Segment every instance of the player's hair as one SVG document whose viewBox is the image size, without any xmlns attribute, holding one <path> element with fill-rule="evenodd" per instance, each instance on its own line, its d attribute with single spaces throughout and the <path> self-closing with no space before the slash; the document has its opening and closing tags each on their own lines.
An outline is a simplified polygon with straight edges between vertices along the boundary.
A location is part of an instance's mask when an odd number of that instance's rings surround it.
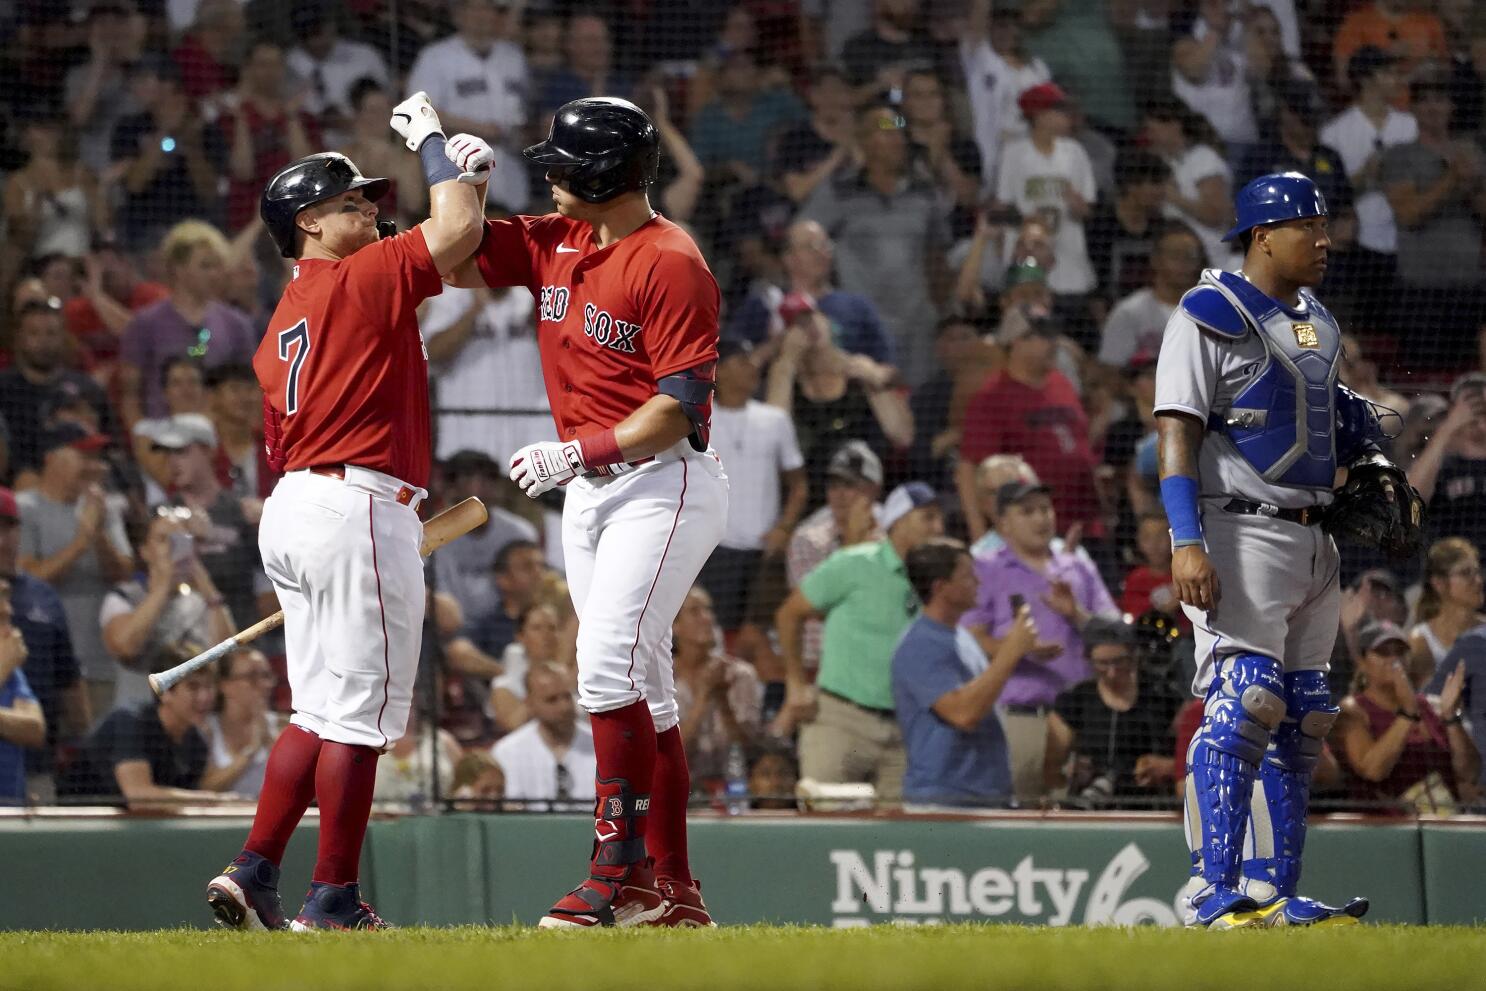
<svg viewBox="0 0 1486 991">
<path fill-rule="evenodd" d="M 1435 585 L 1435 581 L 1447 581 L 1451 572 L 1463 563 L 1479 563 L 1479 552 L 1469 541 L 1461 537 L 1449 537 L 1433 542 L 1426 554 L 1421 596 L 1416 607 L 1415 622 L 1427 622 L 1440 614 L 1444 605 L 1443 598 Z"/>
<path fill-rule="evenodd" d="M 541 550 L 535 542 L 524 539 L 517 539 L 506 544 L 497 552 L 492 565 L 493 572 L 497 574 L 504 574 L 508 572 L 513 556 L 520 551 L 527 549 Z"/>
<path fill-rule="evenodd" d="M 177 366 L 185 366 L 195 369 L 198 375 L 204 379 L 204 371 L 199 361 L 187 355 L 172 355 L 163 362 L 159 374 L 159 383 L 162 388 L 168 383 L 170 374 Z"/>
<path fill-rule="evenodd" d="M 188 219 L 178 223 L 167 232 L 160 246 L 160 257 L 168 271 L 188 261 L 199 247 L 217 251 L 224 259 L 231 253 L 227 239 L 216 227 L 202 220 Z"/>
<path fill-rule="evenodd" d="M 970 553 L 962 542 L 949 538 L 934 538 L 910 551 L 905 559 L 905 568 L 911 585 L 923 605 L 929 605 L 936 583 L 948 579 L 958 567 L 960 560 Z"/>
</svg>

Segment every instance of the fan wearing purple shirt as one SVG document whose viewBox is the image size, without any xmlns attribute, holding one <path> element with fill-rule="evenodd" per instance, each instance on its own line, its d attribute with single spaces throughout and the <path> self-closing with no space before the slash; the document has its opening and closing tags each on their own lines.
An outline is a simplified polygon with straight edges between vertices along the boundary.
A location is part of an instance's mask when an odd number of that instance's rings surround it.
<svg viewBox="0 0 1486 991">
<path fill-rule="evenodd" d="M 975 608 L 964 614 L 960 624 L 975 632 L 987 654 L 993 654 L 1000 639 L 1008 634 L 1020 603 L 1028 605 L 1040 636 L 1037 647 L 1014 668 L 1001 694 L 1002 716 L 1007 736 L 1014 792 L 1019 803 L 1035 802 L 1044 792 L 1043 762 L 1046 750 L 1047 718 L 1059 693 L 1091 676 L 1079 632 L 1092 617 L 1117 618 L 1118 609 L 1092 563 L 1070 551 L 1053 549 L 1057 520 L 1048 486 L 1025 480 L 1013 480 L 996 491 L 996 527 L 1006 544 L 974 561 L 979 591 Z"/>
</svg>

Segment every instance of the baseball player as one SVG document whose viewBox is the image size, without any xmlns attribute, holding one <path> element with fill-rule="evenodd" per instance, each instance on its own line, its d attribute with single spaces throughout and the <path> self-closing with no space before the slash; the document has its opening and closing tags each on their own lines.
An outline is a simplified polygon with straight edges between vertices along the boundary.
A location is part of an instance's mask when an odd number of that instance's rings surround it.
<svg viewBox="0 0 1486 991">
<path fill-rule="evenodd" d="M 1213 928 L 1354 923 L 1369 905 L 1359 897 L 1338 908 L 1297 895 L 1311 775 L 1338 709 L 1330 701 L 1326 672 L 1339 622 L 1338 550 L 1322 523 L 1338 467 L 1359 478 L 1391 466 L 1375 452 L 1383 434 L 1375 408 L 1337 383 L 1341 333 L 1334 318 L 1305 287 L 1317 284 L 1325 273 L 1329 248 L 1325 200 L 1309 177 L 1291 172 L 1255 178 L 1236 196 L 1237 223 L 1224 240 L 1238 240 L 1246 258 L 1239 274 L 1207 269 L 1169 320 L 1158 360 L 1156 398 L 1162 497 L 1172 530 L 1174 585 L 1196 632 L 1199 668 L 1193 691 L 1205 697 L 1204 719 L 1188 753 L 1185 817 L 1193 871 L 1185 893 L 1188 924 Z"/>
<path fill-rule="evenodd" d="M 425 94 L 419 93 L 395 107 L 391 125 L 419 155 L 430 190 L 431 218 L 405 234 L 377 221 L 376 201 L 388 192 L 388 179 L 362 177 L 352 162 L 338 153 L 316 154 L 292 163 L 272 178 L 261 196 L 261 217 L 283 256 L 295 259 L 293 272 L 253 363 L 264 394 L 265 440 L 272 466 L 285 472 L 265 503 L 260 528 L 262 560 L 282 606 L 294 715 L 271 751 L 254 824 L 241 854 L 208 887 L 207 900 L 220 924 L 237 928 L 284 928 L 285 920 L 277 892 L 278 866 L 290 836 L 313 798 L 321 808 L 318 857 L 304 905 L 291 925 L 295 930 L 386 927 L 358 895 L 358 869 L 378 757 L 402 736 L 408 720 L 425 603 L 419 507 L 431 465 L 427 359 L 414 313 L 420 301 L 441 291 L 442 278 L 479 246 L 490 151 L 483 141 L 462 135 L 447 142 Z"/>
<path fill-rule="evenodd" d="M 713 925 L 687 861 L 685 809 L 691 781 L 679 732 L 670 647 L 672 622 L 700 570 L 722 537 L 729 490 L 720 462 L 708 446 L 710 403 L 717 354 L 719 295 L 716 283 L 689 235 L 651 210 L 646 191 L 658 173 L 658 132 L 644 112 L 624 99 L 592 98 L 570 102 L 558 110 L 548 139 L 525 150 L 525 157 L 547 169 L 556 213 L 488 222 L 480 252 L 455 277 L 457 286 L 527 286 L 539 305 L 538 337 L 544 377 L 560 440 L 524 446 L 510 458 L 510 475 L 531 498 L 564 484 L 563 545 L 566 575 L 580 623 L 577 647 L 580 702 L 590 715 L 597 758 L 596 838 L 586 881 L 552 906 L 541 926 Z"/>
</svg>

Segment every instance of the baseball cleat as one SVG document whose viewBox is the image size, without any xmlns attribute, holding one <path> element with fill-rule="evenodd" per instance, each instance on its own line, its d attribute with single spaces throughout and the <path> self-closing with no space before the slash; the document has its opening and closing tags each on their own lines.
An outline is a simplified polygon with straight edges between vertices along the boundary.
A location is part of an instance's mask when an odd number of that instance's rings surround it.
<svg viewBox="0 0 1486 991">
<path fill-rule="evenodd" d="M 667 879 L 660 881 L 658 886 L 663 899 L 662 913 L 653 925 L 666 927 L 717 927 L 702 899 L 699 882 L 693 880 L 688 883 Z"/>
<path fill-rule="evenodd" d="M 259 855 L 244 851 L 210 882 L 207 889 L 207 901 L 219 926 L 242 930 L 277 930 L 286 928 L 286 921 L 278 890 L 279 868 Z"/>
<path fill-rule="evenodd" d="M 321 882 L 312 882 L 303 906 L 290 927 L 295 932 L 306 932 L 324 930 L 372 930 L 391 929 L 391 925 L 378 917 L 370 905 L 360 900 L 358 883 L 337 885 Z"/>
<path fill-rule="evenodd" d="M 1357 924 L 1370 908 L 1369 899 L 1359 897 L 1351 899 L 1341 906 L 1333 906 L 1305 897 L 1296 896 L 1282 899 L 1260 910 L 1266 914 L 1267 925 L 1271 927 L 1298 926 L 1331 927 Z"/>
<path fill-rule="evenodd" d="M 1210 894 L 1195 906 L 1192 926 L 1221 931 L 1230 929 L 1263 927 L 1266 923 L 1261 918 L 1257 918 L 1260 912 L 1259 904 L 1252 898 L 1226 885 L 1214 885 Z"/>
<path fill-rule="evenodd" d="M 663 897 L 657 888 L 649 861 L 631 865 L 624 879 L 590 877 L 581 885 L 560 899 L 539 922 L 540 928 L 632 927 L 656 923 L 664 911 Z"/>
</svg>

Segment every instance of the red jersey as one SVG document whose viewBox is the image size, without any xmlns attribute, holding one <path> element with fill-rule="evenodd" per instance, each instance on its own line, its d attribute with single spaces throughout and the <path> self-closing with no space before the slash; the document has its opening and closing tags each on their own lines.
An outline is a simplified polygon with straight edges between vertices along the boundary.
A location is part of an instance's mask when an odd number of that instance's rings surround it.
<svg viewBox="0 0 1486 991">
<path fill-rule="evenodd" d="M 489 287 L 526 286 L 538 304 L 538 341 L 546 389 L 559 436 L 563 441 L 616 425 L 657 394 L 658 379 L 716 361 L 720 296 L 717 284 L 691 238 L 676 225 L 658 215 L 607 249 L 595 246 L 589 224 L 552 214 L 487 222 L 483 243 L 476 256 L 479 271 Z M 710 400 L 704 411 L 710 420 Z"/>
<path fill-rule="evenodd" d="M 426 487 L 430 469 L 431 437 L 427 357 L 415 314 L 420 301 L 440 293 L 443 284 L 419 228 L 365 246 L 344 260 L 300 259 L 252 362 L 265 395 L 265 438 L 285 460 L 289 471 L 324 465 L 352 464 L 386 473 L 418 487 Z"/>
</svg>

